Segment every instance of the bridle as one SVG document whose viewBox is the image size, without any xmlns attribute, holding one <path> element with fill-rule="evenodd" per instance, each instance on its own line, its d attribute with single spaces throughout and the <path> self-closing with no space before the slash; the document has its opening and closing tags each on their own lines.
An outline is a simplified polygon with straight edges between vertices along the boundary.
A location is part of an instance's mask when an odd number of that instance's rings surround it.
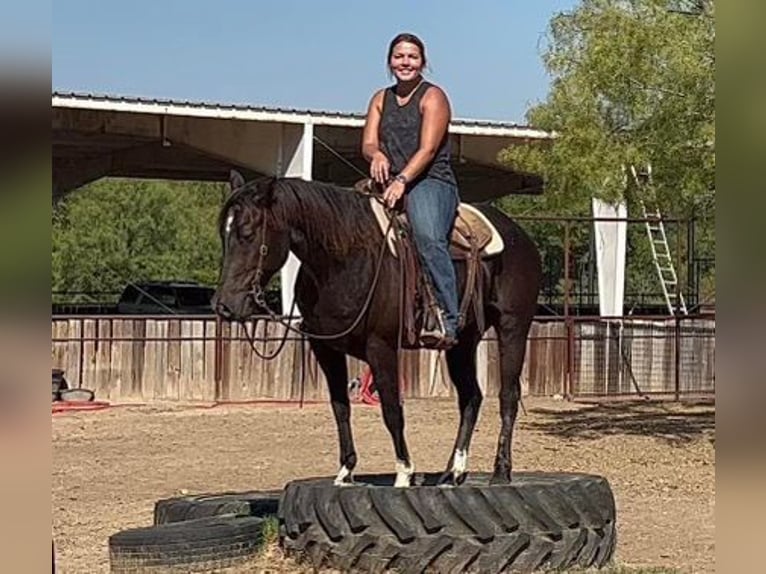
<svg viewBox="0 0 766 574">
<path fill-rule="evenodd" d="M 249 335 L 245 321 L 240 321 L 252 350 L 262 359 L 270 360 L 276 357 L 281 351 L 286 343 L 289 331 L 310 339 L 325 340 L 332 340 L 346 336 L 354 330 L 368 311 L 379 280 L 387 244 L 386 238 L 395 222 L 396 217 L 390 217 L 377 258 L 375 272 L 365 300 L 358 314 L 350 326 L 336 333 L 328 334 L 313 333 L 292 325 L 289 318 L 293 316 L 296 305 L 296 298 L 294 297 L 287 319 L 274 312 L 269 306 L 265 298 L 265 291 L 261 284 L 261 279 L 264 273 L 264 264 L 269 251 L 267 240 L 267 217 L 263 217 L 259 244 L 258 249 L 259 254 L 255 272 L 250 287 L 250 293 L 255 304 L 265 310 L 270 319 L 282 325 L 285 329 L 277 349 L 272 353 L 268 354 L 258 351 L 255 345 L 255 329 L 253 329 L 253 336 Z"/>
</svg>

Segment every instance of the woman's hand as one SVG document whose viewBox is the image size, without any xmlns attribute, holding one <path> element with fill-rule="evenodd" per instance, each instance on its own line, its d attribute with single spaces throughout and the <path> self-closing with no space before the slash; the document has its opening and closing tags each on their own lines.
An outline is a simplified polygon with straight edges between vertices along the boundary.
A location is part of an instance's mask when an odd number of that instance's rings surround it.
<svg viewBox="0 0 766 574">
<path fill-rule="evenodd" d="M 386 204 L 389 208 L 393 208 L 400 198 L 404 195 L 406 186 L 402 181 L 394 180 L 385 190 L 383 197 Z"/>
<path fill-rule="evenodd" d="M 374 155 L 370 164 L 370 175 L 379 184 L 384 185 L 388 182 L 390 171 L 390 163 L 385 154 L 379 151 Z"/>
</svg>

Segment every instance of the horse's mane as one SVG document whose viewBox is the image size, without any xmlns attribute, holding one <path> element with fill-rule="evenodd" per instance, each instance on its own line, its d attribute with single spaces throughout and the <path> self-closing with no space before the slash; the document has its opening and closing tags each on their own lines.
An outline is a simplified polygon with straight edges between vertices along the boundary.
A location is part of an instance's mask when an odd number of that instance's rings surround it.
<svg viewBox="0 0 766 574">
<path fill-rule="evenodd" d="M 315 241 L 333 255 L 344 256 L 352 251 L 373 249 L 379 247 L 382 236 L 369 205 L 369 199 L 354 190 L 327 183 L 291 178 L 278 178 L 249 183 L 235 191 L 228 199 L 221 213 L 222 218 L 234 204 L 249 208 L 262 208 L 266 205 L 265 212 L 273 224 L 285 223 L 302 229 L 310 241 Z"/>
</svg>

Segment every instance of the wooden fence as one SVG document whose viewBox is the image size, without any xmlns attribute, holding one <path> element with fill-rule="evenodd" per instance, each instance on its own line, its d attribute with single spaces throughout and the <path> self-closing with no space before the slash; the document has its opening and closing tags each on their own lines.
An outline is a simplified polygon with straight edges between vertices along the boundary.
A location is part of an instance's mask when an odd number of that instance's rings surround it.
<svg viewBox="0 0 766 574">
<path fill-rule="evenodd" d="M 306 342 L 290 334 L 283 349 L 274 360 L 262 360 L 252 350 L 242 326 L 219 322 L 215 318 L 53 317 L 52 321 L 52 367 L 63 369 L 70 385 L 93 389 L 98 399 L 112 401 L 222 401 L 326 399 L 327 395 L 324 378 Z M 536 321 L 531 330 L 522 377 L 523 395 L 609 395 L 642 392 L 704 393 L 714 391 L 715 319 L 701 319 L 644 324 L 631 320 L 624 323 L 573 319 Z M 404 397 L 454 396 L 443 355 L 432 351 L 404 351 L 403 383 Z M 478 380 L 485 394 L 496 394 L 499 386 L 499 366 L 496 340 L 491 330 L 480 345 L 477 354 Z M 266 354 L 274 353 L 286 328 L 278 323 L 259 320 L 254 334 L 258 350 Z M 349 379 L 361 375 L 365 365 L 358 360 L 348 359 Z"/>
</svg>

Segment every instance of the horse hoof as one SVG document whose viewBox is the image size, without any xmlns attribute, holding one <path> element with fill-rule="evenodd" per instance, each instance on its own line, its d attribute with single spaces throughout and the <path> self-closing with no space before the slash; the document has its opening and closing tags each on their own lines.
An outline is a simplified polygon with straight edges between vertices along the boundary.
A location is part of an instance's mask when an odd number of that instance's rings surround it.
<svg viewBox="0 0 766 574">
<path fill-rule="evenodd" d="M 463 473 L 459 475 L 455 475 L 454 471 L 448 471 L 441 475 L 437 482 L 437 486 L 444 487 L 453 487 L 462 485 L 465 481 L 467 477 L 467 473 Z"/>
<path fill-rule="evenodd" d="M 437 481 L 437 486 L 441 487 L 450 486 L 454 486 L 454 477 L 453 472 L 449 471 L 442 474 Z"/>
<path fill-rule="evenodd" d="M 333 483 L 335 486 L 342 487 L 351 486 L 356 485 L 356 483 L 351 475 L 349 475 L 342 478 L 336 478 Z"/>
<path fill-rule="evenodd" d="M 398 488 L 408 488 L 411 484 L 411 479 L 414 473 L 414 466 L 411 464 L 407 464 L 397 460 L 396 467 L 396 477 L 394 486 Z"/>
<path fill-rule="evenodd" d="M 353 485 L 354 483 L 351 472 L 346 466 L 343 466 L 334 480 L 334 486 L 346 486 Z"/>
<path fill-rule="evenodd" d="M 491 477 L 490 482 L 490 486 L 497 485 L 507 485 L 511 484 L 511 479 L 509 474 L 501 473 L 496 473 Z"/>
</svg>

